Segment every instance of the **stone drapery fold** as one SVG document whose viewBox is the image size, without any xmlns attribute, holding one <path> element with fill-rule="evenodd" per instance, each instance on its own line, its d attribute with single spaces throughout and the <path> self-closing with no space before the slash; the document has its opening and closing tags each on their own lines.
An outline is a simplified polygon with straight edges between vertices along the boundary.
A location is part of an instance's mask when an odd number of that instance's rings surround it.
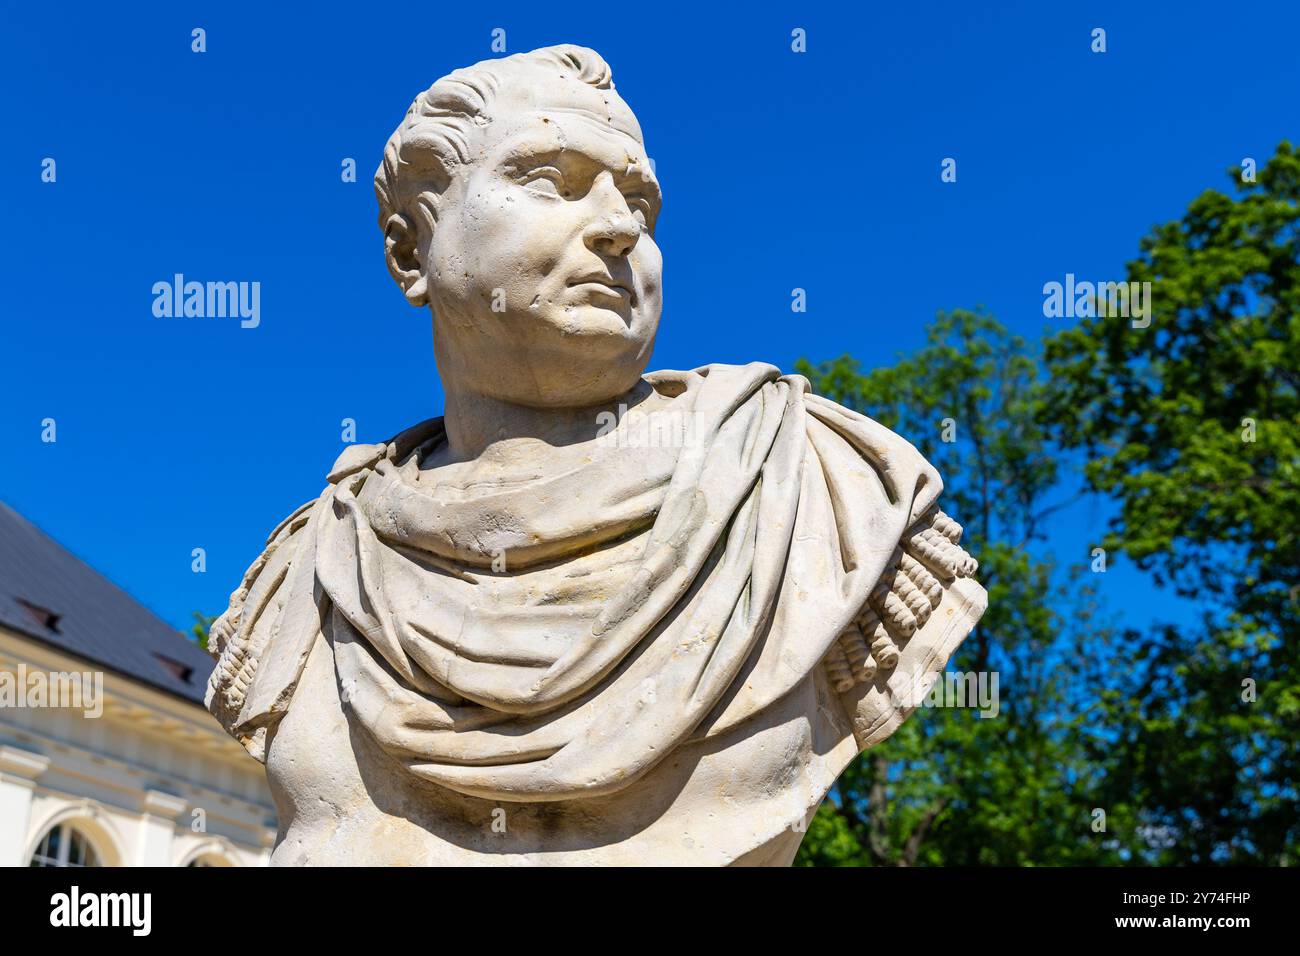
<svg viewBox="0 0 1300 956">
<path fill-rule="evenodd" d="M 509 801 L 567 800 L 611 793 L 639 779 L 680 744 L 726 731 L 773 703 L 814 672 L 861 613 L 908 531 L 930 512 L 942 487 L 938 474 L 908 442 L 870 419 L 808 393 L 808 381 L 759 363 L 647 375 L 665 401 L 641 419 L 631 412 L 601 437 L 574 450 L 552 474 L 481 488 L 446 488 L 423 463 L 444 441 L 441 419 L 426 421 L 383 445 L 352 446 L 340 458 L 322 495 L 281 525 L 212 630 L 219 663 L 209 688 L 209 708 L 255 756 L 264 757 L 265 733 L 286 711 L 307 655 L 321 634 L 332 649 L 343 708 L 379 745 L 419 777 L 472 796 Z"/>
</svg>

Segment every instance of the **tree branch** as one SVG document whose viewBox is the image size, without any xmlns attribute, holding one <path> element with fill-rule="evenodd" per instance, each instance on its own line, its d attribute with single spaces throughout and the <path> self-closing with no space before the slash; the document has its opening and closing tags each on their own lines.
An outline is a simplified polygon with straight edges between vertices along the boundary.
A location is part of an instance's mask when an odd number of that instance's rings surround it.
<svg viewBox="0 0 1300 956">
<path fill-rule="evenodd" d="M 874 776 L 868 800 L 870 823 L 868 829 L 868 847 L 875 863 L 879 865 L 889 864 L 891 855 L 885 820 L 887 809 L 887 798 L 885 784 L 887 776 L 888 762 L 878 753 L 873 759 Z"/>
<path fill-rule="evenodd" d="M 949 802 L 949 797 L 943 797 L 927 809 L 906 842 L 901 856 L 898 862 L 899 866 L 913 866 L 925 837 L 930 827 Z"/>
</svg>

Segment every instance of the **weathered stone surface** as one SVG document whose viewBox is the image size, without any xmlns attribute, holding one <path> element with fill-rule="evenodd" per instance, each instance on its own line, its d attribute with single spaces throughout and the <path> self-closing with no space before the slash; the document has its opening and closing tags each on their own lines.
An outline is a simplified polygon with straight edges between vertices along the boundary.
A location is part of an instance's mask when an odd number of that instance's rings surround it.
<svg viewBox="0 0 1300 956">
<path fill-rule="evenodd" d="M 660 315 L 662 258 L 653 238 L 660 194 L 635 116 L 615 91 L 607 64 L 593 51 L 567 45 L 482 63 L 444 78 L 419 96 L 389 143 L 375 181 L 389 269 L 411 304 L 430 308 L 447 410 L 382 444 L 347 447 L 328 474 L 328 487 L 275 531 L 211 632 L 218 659 L 208 704 L 225 727 L 265 764 L 282 819 L 276 864 L 788 864 L 810 817 L 838 774 L 861 749 L 885 739 L 913 709 L 986 605 L 956 524 L 936 508 L 940 477 L 909 443 L 868 418 L 810 394 L 805 380 L 760 363 L 645 374 Z"/>
</svg>

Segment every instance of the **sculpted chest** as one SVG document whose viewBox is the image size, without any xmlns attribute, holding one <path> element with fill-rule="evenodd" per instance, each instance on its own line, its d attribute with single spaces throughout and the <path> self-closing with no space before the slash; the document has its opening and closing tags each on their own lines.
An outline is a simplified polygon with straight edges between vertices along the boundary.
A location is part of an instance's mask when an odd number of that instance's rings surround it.
<svg viewBox="0 0 1300 956">
<path fill-rule="evenodd" d="M 278 727 L 267 748 L 266 766 L 282 827 L 273 865 L 589 865 L 788 865 L 825 790 L 859 749 L 824 680 L 809 679 L 780 707 L 722 737 L 681 747 L 641 781 L 612 796 L 567 803 L 510 803 L 466 796 L 413 778 L 344 715 L 329 652 L 322 638 L 306 665 L 298 701 Z"/>
<path fill-rule="evenodd" d="M 791 534 L 772 513 L 746 536 L 720 536 L 696 564 L 685 549 L 659 573 L 683 569 L 687 580 L 649 625 L 606 631 L 621 656 L 570 699 L 512 711 L 480 695 L 518 693 L 565 661 L 582 666 L 572 652 L 619 597 L 634 610 L 657 599 L 644 569 L 660 515 L 681 510 L 666 497 L 646 506 L 654 521 L 592 548 L 585 533 L 565 559 L 559 538 L 529 532 L 530 547 L 552 549 L 539 564 L 508 572 L 483 566 L 529 509 L 489 488 L 490 515 L 513 515 L 465 537 L 435 533 L 447 521 L 469 533 L 473 523 L 438 503 L 432 525 L 408 528 L 390 481 L 417 466 L 419 447 L 437 447 L 439 429 L 426 426 L 404 441 L 350 451 L 331 477 L 362 492 L 336 500 L 330 491 L 279 529 L 213 633 L 224 654 L 213 685 L 213 706 L 266 764 L 283 825 L 276 863 L 688 864 L 789 863 L 815 806 L 860 747 L 884 738 L 909 713 L 984 606 L 982 590 L 965 576 L 972 564 L 954 541 L 960 530 L 932 507 L 914 522 L 906 504 L 892 533 L 882 523 L 902 495 L 837 502 L 825 480 L 833 445 L 812 481 L 805 440 Z M 733 672 L 717 679 L 698 716 L 685 717 L 671 693 L 695 695 L 727 634 L 745 636 Z M 768 602 L 754 594 L 765 528 L 786 544 Z M 570 748 L 593 755 L 591 777 L 573 776 L 547 759 Z M 895 535 L 899 544 L 872 566 L 867 533 Z M 848 461 L 876 482 L 880 477 L 856 451 Z M 537 569 L 559 574 L 547 584 L 529 584 Z M 396 636 L 396 664 L 382 651 L 388 634 Z M 420 541 L 437 543 L 441 551 L 413 555 Z M 649 748 L 628 730 L 640 719 Z M 840 489 L 853 489 L 853 475 L 838 475 Z M 510 677 L 493 689 L 493 666 Z M 740 589 L 709 598 L 735 579 Z M 406 484 L 397 499 L 420 493 Z M 685 484 L 693 501 L 702 489 Z M 707 616 L 720 603 L 722 620 Z"/>
</svg>

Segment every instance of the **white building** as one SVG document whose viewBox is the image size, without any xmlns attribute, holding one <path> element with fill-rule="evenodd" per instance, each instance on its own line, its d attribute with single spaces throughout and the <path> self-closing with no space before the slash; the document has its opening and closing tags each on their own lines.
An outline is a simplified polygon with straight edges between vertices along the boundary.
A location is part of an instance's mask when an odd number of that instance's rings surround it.
<svg viewBox="0 0 1300 956">
<path fill-rule="evenodd" d="M 262 766 L 226 735 L 202 705 L 203 690 L 213 662 L 207 654 L 0 501 L 0 866 L 91 865 L 119 866 L 264 865 L 275 838 L 275 813 Z"/>
</svg>

